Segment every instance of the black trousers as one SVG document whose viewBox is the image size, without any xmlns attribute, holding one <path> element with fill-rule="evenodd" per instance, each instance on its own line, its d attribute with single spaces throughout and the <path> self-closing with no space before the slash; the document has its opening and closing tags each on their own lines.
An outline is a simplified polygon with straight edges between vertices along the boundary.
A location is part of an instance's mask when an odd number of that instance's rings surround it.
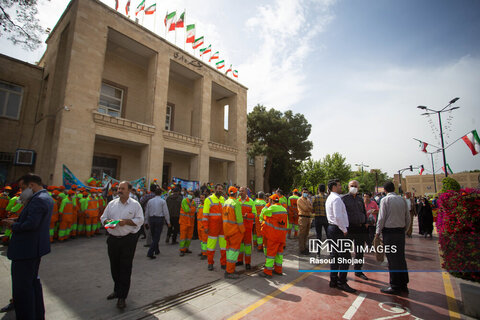
<svg viewBox="0 0 480 320">
<path fill-rule="evenodd" d="M 13 260 L 11 264 L 12 288 L 13 300 L 15 308 L 16 319 L 20 320 L 27 319 L 45 319 L 45 313 L 42 288 L 38 274 L 41 258 L 34 258 L 36 259 L 18 260 Z"/>
<path fill-rule="evenodd" d="M 325 234 L 327 234 L 328 222 L 326 216 L 315 216 L 314 223 L 315 223 L 315 227 L 317 239 L 321 240 L 322 238 L 322 227 L 325 231 Z"/>
<path fill-rule="evenodd" d="M 333 270 L 349 270 L 349 263 L 339 263 L 339 259 L 343 258 L 346 259 L 350 259 L 351 255 L 349 251 L 342 253 L 337 252 L 333 249 L 330 253 L 330 258 L 334 259 L 334 263 L 330 267 L 332 271 L 330 274 L 330 280 L 339 284 L 343 284 L 347 282 L 347 272 L 337 272 Z M 327 229 L 327 239 L 330 239 L 334 241 L 338 241 L 340 239 L 348 239 L 344 235 L 342 231 L 335 225 L 329 225 Z"/>
<path fill-rule="evenodd" d="M 154 217 L 149 217 L 149 225 L 152 237 L 152 242 L 148 251 L 147 256 L 153 256 L 154 254 L 158 254 L 160 253 L 159 246 L 159 242 L 162 230 L 164 225 L 165 219 L 164 217 L 160 217 L 152 216 Z"/>
<path fill-rule="evenodd" d="M 395 289 L 399 289 L 406 288 L 409 281 L 408 270 L 406 261 L 405 256 L 405 228 L 385 228 L 382 230 L 383 238 L 383 242 L 385 246 L 389 247 L 396 246 L 396 253 L 385 253 L 388 261 L 388 266 L 389 270 L 401 271 L 403 272 L 390 272 L 390 283 L 391 287 Z"/>
<path fill-rule="evenodd" d="M 368 230 L 365 225 L 358 225 L 354 226 L 350 226 L 346 229 L 348 229 L 348 238 L 354 241 L 355 255 L 355 259 L 363 259 L 364 255 L 363 251 L 361 250 L 357 250 L 358 245 L 364 247 L 368 238 Z M 363 266 L 363 263 L 357 263 L 353 265 L 356 272 L 360 272 Z"/>
<path fill-rule="evenodd" d="M 120 238 L 110 235 L 107 240 L 108 248 L 108 254 L 110 261 L 111 273 L 114 284 L 114 291 L 118 298 L 127 298 L 130 286 L 130 282 L 134 255 L 138 238 L 138 233 L 134 233 Z"/>
<path fill-rule="evenodd" d="M 173 242 L 175 242 L 178 234 L 179 234 L 180 230 L 179 219 L 179 217 L 172 217 L 171 215 L 170 219 L 171 225 L 168 229 L 167 234 L 167 238 L 168 240 L 171 236 Z"/>
</svg>

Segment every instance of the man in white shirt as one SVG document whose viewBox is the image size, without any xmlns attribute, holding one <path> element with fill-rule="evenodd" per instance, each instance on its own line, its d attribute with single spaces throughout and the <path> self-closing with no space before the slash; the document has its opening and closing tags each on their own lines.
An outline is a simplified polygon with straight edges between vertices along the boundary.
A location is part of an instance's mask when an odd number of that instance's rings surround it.
<svg viewBox="0 0 480 320">
<path fill-rule="evenodd" d="M 109 300 L 118 298 L 117 307 L 121 309 L 126 307 L 125 300 L 129 292 L 132 267 L 138 237 L 137 233 L 143 224 L 144 220 L 143 211 L 140 204 L 135 200 L 129 197 L 132 187 L 128 181 L 122 181 L 118 187 L 118 194 L 119 198 L 113 200 L 107 205 L 101 218 L 101 221 L 104 226 L 109 223 L 118 221 L 115 227 L 107 229 L 109 236 L 107 240 L 108 252 L 111 268 L 111 272 L 114 283 L 114 291 L 106 298 Z"/>
<path fill-rule="evenodd" d="M 328 182 L 328 188 L 330 192 L 325 204 L 327 218 L 329 224 L 327 230 L 327 238 L 336 241 L 343 239 L 348 239 L 347 234 L 347 229 L 349 225 L 348 216 L 345 205 L 340 196 L 342 187 L 338 179 L 333 179 Z M 337 288 L 349 293 L 355 293 L 356 291 L 347 284 L 347 271 L 339 272 L 334 270 L 349 270 L 349 264 L 338 260 L 340 259 L 344 260 L 351 259 L 351 255 L 348 251 L 341 253 L 332 250 L 330 257 L 335 262 L 331 264 L 330 285 L 331 288 Z"/>
<path fill-rule="evenodd" d="M 162 197 L 162 189 L 158 188 L 154 191 L 156 196 L 147 202 L 145 216 L 145 227 L 151 230 L 152 241 L 147 255 L 151 260 L 156 258 L 155 254 L 160 254 L 159 246 L 159 242 L 164 223 L 166 222 L 169 228 L 170 226 L 170 218 L 168 208 L 166 202 Z"/>
</svg>

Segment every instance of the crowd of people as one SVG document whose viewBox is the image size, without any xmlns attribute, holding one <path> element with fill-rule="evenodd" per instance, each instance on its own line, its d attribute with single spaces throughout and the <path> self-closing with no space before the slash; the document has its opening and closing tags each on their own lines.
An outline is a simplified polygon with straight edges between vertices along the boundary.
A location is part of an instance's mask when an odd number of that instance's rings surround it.
<svg viewBox="0 0 480 320">
<path fill-rule="evenodd" d="M 73 185 L 68 191 L 62 186 L 42 186 L 40 176 L 27 175 L 11 186 L 4 187 L 0 201 L 0 214 L 6 228 L 3 241 L 15 243 L 15 234 L 19 232 L 21 223 L 31 211 L 30 204 L 32 198 L 41 192 L 42 197 L 52 206 L 48 223 L 48 242 L 63 241 L 80 236 L 92 237 L 105 227 L 108 237 L 107 243 L 114 289 L 107 299 L 117 299 L 117 308 L 124 308 L 130 285 L 130 279 L 133 259 L 139 235 L 147 238 L 147 257 L 154 260 L 160 252 L 159 243 L 164 225 L 168 226 L 166 243 L 178 244 L 180 257 L 193 252 L 189 249 L 196 228 L 200 243 L 200 259 L 206 260 L 206 270 L 214 270 L 217 241 L 220 252 L 220 265 L 226 279 L 238 279 L 235 267 L 245 265 L 245 270 L 250 270 L 252 251 L 262 252 L 265 262 L 259 276 L 270 278 L 275 275 L 282 275 L 283 253 L 287 238 L 298 239 L 298 255 L 310 255 L 307 243 L 313 222 L 317 239 L 322 239 L 322 229 L 329 240 L 352 239 L 356 246 L 373 245 L 375 238 L 382 234 L 385 242 L 397 245 L 403 249 L 393 256 L 387 255 L 390 267 L 396 270 L 407 270 L 404 254 L 405 236 L 411 237 L 414 216 L 419 216 L 419 234 L 432 237 L 433 223 L 432 207 L 427 199 L 414 197 L 408 192 L 403 199 L 393 192 L 394 188 L 391 182 L 385 184 L 385 194 L 359 193 L 359 182 L 355 180 L 349 181 L 347 194 L 343 194 L 339 180 L 329 181 L 328 186 L 319 185 L 315 196 L 305 188 L 293 190 L 287 195 L 280 188 L 270 194 L 262 192 L 252 193 L 247 187 L 205 184 L 199 190 L 188 190 L 177 184 L 159 186 L 154 179 L 148 190 L 134 189 L 130 183 L 125 181 L 113 184 L 109 190 L 92 186 L 88 188 Z M 390 287 L 381 289 L 384 293 L 399 294 L 407 292 L 408 272 L 399 274 L 391 273 Z M 331 272 L 330 287 L 350 292 L 357 291 L 347 285 L 346 272 Z M 369 280 L 362 271 L 363 251 L 355 250 L 354 275 L 364 280 Z M 348 269 L 348 264 L 333 263 L 330 270 Z M 330 253 L 333 258 L 349 258 L 347 253 Z M 30 208 L 27 213 L 21 214 L 25 208 Z"/>
</svg>

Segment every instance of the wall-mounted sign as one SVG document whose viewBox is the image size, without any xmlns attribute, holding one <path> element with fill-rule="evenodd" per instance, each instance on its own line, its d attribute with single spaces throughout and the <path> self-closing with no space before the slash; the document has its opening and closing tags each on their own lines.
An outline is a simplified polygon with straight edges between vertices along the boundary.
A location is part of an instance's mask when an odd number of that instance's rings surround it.
<svg viewBox="0 0 480 320">
<path fill-rule="evenodd" d="M 199 61 L 194 59 L 190 60 L 188 59 L 183 55 L 178 52 L 175 52 L 174 54 L 174 58 L 186 64 L 191 65 L 197 68 L 202 68 L 202 63 Z"/>
</svg>

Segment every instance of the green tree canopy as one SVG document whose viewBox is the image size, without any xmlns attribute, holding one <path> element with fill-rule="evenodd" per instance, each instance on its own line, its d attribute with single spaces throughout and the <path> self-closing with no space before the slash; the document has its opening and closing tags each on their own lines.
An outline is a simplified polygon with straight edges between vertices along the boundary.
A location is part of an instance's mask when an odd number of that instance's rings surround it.
<svg viewBox="0 0 480 320">
<path fill-rule="evenodd" d="M 247 115 L 247 139 L 250 146 L 249 153 L 251 156 L 260 155 L 266 156 L 266 161 L 264 175 L 264 191 L 270 192 L 272 183 L 271 177 L 275 175 L 275 180 L 281 180 L 282 182 L 273 186 L 288 190 L 293 182 L 293 178 L 300 162 L 304 160 L 310 156 L 310 151 L 313 146 L 312 142 L 308 140 L 311 130 L 311 126 L 303 115 L 298 113 L 295 114 L 290 110 L 283 113 L 272 108 L 268 110 L 263 105 L 258 105 Z M 282 179 L 278 178 L 283 175 Z M 291 170 L 284 170 L 288 168 Z"/>
</svg>

